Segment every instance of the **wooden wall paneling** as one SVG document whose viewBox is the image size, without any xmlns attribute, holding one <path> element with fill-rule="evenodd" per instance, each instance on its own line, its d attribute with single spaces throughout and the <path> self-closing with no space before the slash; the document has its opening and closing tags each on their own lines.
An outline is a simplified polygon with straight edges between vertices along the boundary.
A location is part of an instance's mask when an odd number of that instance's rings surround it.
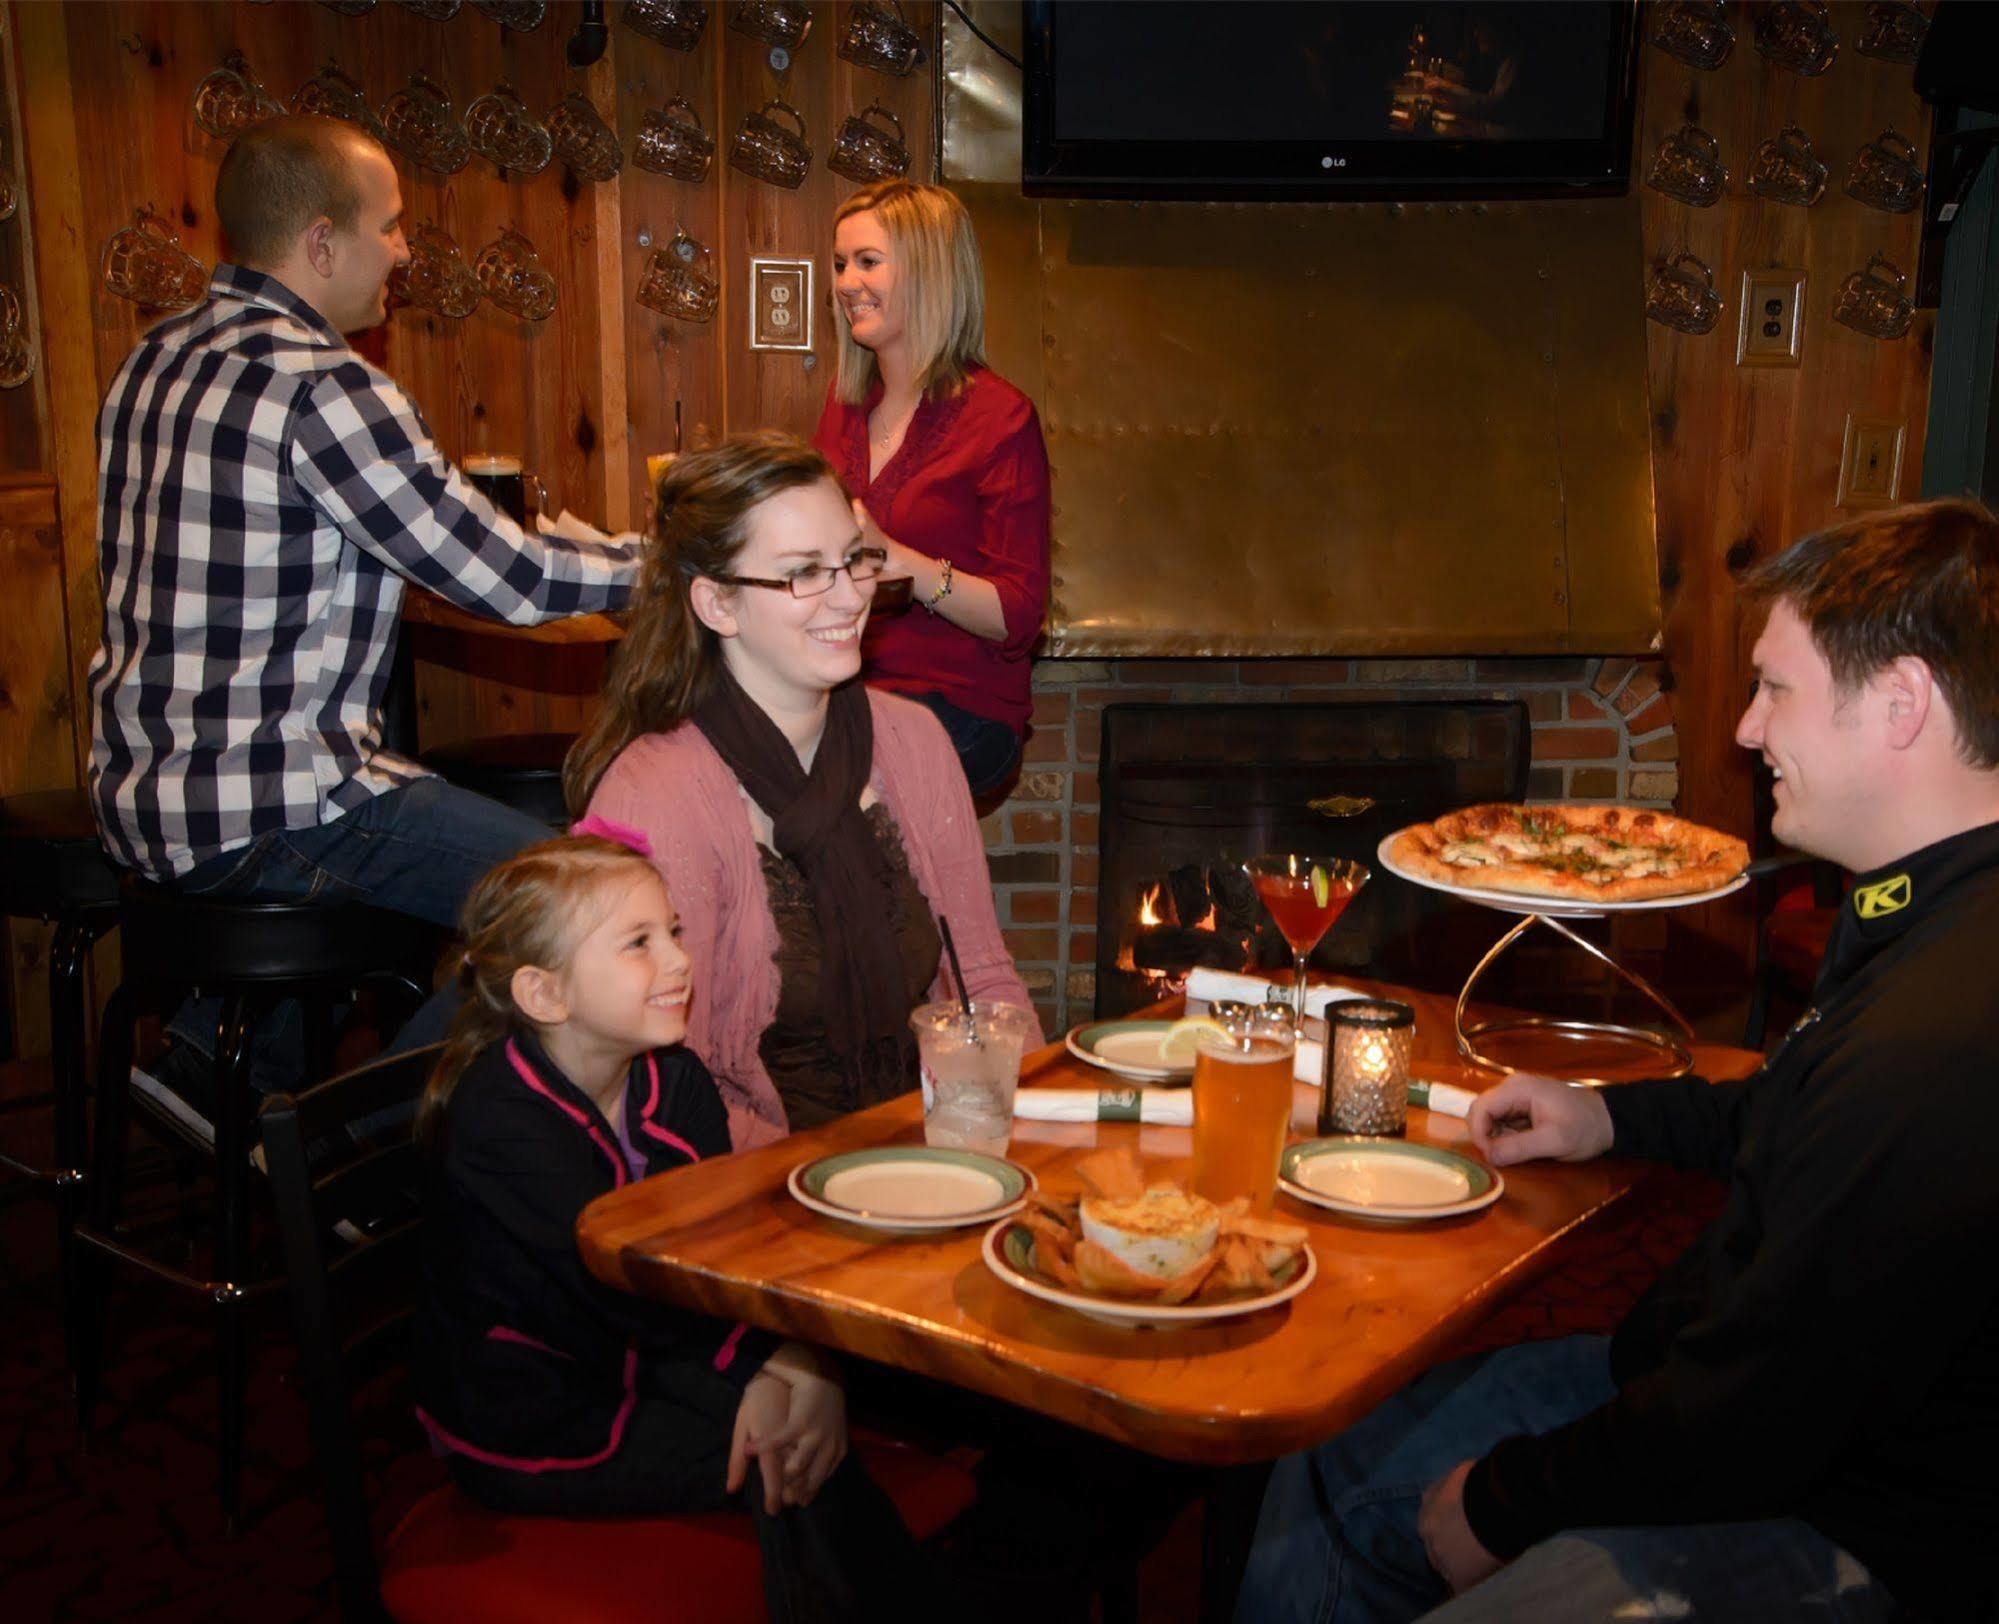
<svg viewBox="0 0 1999 1624">
<path fill-rule="evenodd" d="M 0 615 L 0 792 L 67 787 L 77 783 L 73 741 L 73 690 L 68 669 L 64 612 L 64 563 L 55 486 L 48 475 L 0 475 L 0 581 L 6 584 L 7 613 Z M 13 1054 L 37 1057 L 48 1053 L 47 970 L 52 928 L 34 920 L 0 920 L 0 942 L 5 946 L 3 1005 L 10 1017 Z M 0 1069 L 0 1085 L 12 1081 L 12 1074 Z"/>
<path fill-rule="evenodd" d="M 86 214 L 66 19 L 57 6 L 12 6 L 10 32 L 17 48 L 23 147 L 17 162 L 25 192 L 21 210 L 33 220 L 41 359 L 39 372 L 48 403 L 46 451 L 56 484 L 71 710 L 70 762 L 48 787 L 81 784 L 90 746 L 87 668 L 100 639 L 101 609 L 95 546 L 96 455 L 94 425 L 98 396 L 93 320 L 96 259 Z"/>
<path fill-rule="evenodd" d="M 46 368 L 43 363 L 39 309 L 33 249 L 34 206 L 29 190 L 20 95 L 21 86 L 9 6 L 0 5 L 0 181 L 15 197 L 15 210 L 10 220 L 0 221 L 0 284 L 9 288 L 19 303 L 36 359 L 35 373 L 24 383 L 0 390 L 0 474 L 39 472 L 50 467 L 51 453 Z"/>
<path fill-rule="evenodd" d="M 770 70 L 767 45 L 731 30 L 724 31 L 723 78 L 727 139 L 742 118 L 775 96 L 788 101 L 803 115 L 813 156 L 807 179 L 797 191 L 784 191 L 731 168 L 724 174 L 724 234 L 728 249 L 723 310 L 729 428 L 771 427 L 809 436 L 823 407 L 834 355 L 830 283 L 833 210 L 856 186 L 825 167 L 835 134 L 843 119 L 877 101 L 901 119 L 912 158 L 911 175 L 925 178 L 934 141 L 934 57 L 916 73 L 902 80 L 855 66 L 837 55 L 838 8 L 822 7 L 814 29 L 783 74 Z M 808 370 L 798 352 L 753 351 L 748 347 L 748 260 L 756 254 L 815 259 L 815 365 Z M 906 6 L 909 21 L 928 40 L 934 33 L 934 7 Z"/>
<path fill-rule="evenodd" d="M 66 650 L 64 562 L 54 479 L 46 474 L 0 475 L 0 582 L 5 582 L 7 611 L 0 618 L 0 790 L 10 791 L 73 786 L 77 781 L 72 729 L 73 690 Z"/>
<path fill-rule="evenodd" d="M 636 301 L 647 260 L 681 229 L 713 252 L 712 270 L 722 282 L 725 298 L 732 262 L 722 238 L 721 209 L 728 137 L 719 74 L 725 20 L 718 8 L 695 52 L 675 52 L 622 27 L 613 28 L 612 53 L 616 61 L 618 126 L 628 162 L 621 178 L 620 300 L 625 339 L 627 433 L 630 449 L 626 478 L 630 523 L 641 523 L 646 510 L 645 457 L 674 449 L 674 404 L 680 404 L 684 447 L 689 450 L 718 436 L 723 422 L 725 318 L 721 311 L 707 323 L 691 323 L 657 313 Z M 707 176 L 699 183 L 685 183 L 638 167 L 628 160 L 645 116 L 678 95 L 694 106 L 718 147 Z"/>
<path fill-rule="evenodd" d="M 1883 214 L 1846 196 L 1841 186 L 1856 151 L 1890 126 L 1925 147 L 1929 118 L 1912 91 L 1910 68 L 1867 59 L 1851 49 L 1865 8 L 1843 0 L 1832 11 L 1844 46 L 1829 73 L 1809 80 L 1768 64 L 1757 52 L 1745 18 L 1731 58 L 1714 74 L 1689 69 L 1646 46 L 1635 172 L 1643 177 L 1663 137 L 1689 121 L 1716 135 L 1730 172 L 1727 196 L 1711 209 L 1695 209 L 1641 185 L 1645 245 L 1651 265 L 1685 248 L 1708 262 L 1726 306 L 1714 332 L 1696 338 L 1647 322 L 1656 509 L 1665 614 L 1665 651 L 1680 741 L 1680 811 L 1694 819 L 1749 834 L 1753 758 L 1733 744 L 1733 731 L 1749 689 L 1748 651 L 1758 626 L 1738 607 L 1733 577 L 1803 534 L 1850 516 L 1833 507 L 1847 413 L 1902 417 L 1908 427 L 1902 494 L 1913 497 L 1921 458 L 1932 314 L 1920 311 L 1907 338 L 1884 343 L 1853 332 L 1831 320 L 1840 282 L 1878 250 L 1913 277 L 1919 216 Z M 1742 368 L 1734 360 L 1743 271 L 1780 266 L 1808 272 L 1802 358 L 1797 368 Z M 1749 194 L 1745 183 L 1757 144 L 1792 122 L 1804 128 L 1831 174 L 1823 197 L 1810 209 L 1787 207 Z M 1753 929 L 1747 895 L 1675 916 L 1677 925 L 1739 962 Z"/>
</svg>

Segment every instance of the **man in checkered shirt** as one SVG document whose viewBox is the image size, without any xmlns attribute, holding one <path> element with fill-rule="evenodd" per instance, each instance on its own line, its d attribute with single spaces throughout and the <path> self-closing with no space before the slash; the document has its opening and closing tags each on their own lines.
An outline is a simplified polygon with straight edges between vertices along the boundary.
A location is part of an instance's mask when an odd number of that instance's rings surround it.
<svg viewBox="0 0 1999 1624">
<path fill-rule="evenodd" d="M 526 533 L 451 467 L 406 394 L 340 337 L 384 320 L 388 273 L 407 260 L 396 171 L 382 148 L 357 128 L 327 118 L 283 117 L 238 138 L 217 174 L 216 211 L 236 261 L 217 265 L 206 301 L 150 330 L 118 371 L 100 414 L 100 560 L 105 602 L 104 640 L 90 673 L 95 739 L 89 780 L 102 835 L 116 858 L 151 878 L 213 897 L 354 900 L 450 925 L 474 879 L 499 860 L 551 831 L 527 815 L 448 784 L 382 747 L 382 710 L 407 579 L 469 611 L 519 626 L 623 606 L 638 569 L 637 537 L 600 545 Z M 285 1083 L 291 1035 L 261 1031 L 252 1070 L 264 1088 Z M 212 1003 L 176 1017 L 174 1035 L 204 1053 L 215 1037 Z M 404 1036 L 440 1036 L 450 1005 L 436 1001 Z M 185 1048 L 168 1053 L 184 1092 L 206 1093 Z M 207 1130 L 155 1095 L 192 1132 Z"/>
</svg>

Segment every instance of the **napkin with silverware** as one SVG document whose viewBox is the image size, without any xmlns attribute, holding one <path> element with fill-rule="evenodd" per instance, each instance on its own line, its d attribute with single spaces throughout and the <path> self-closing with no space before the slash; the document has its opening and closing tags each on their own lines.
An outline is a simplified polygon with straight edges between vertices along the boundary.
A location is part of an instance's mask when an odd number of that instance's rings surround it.
<svg viewBox="0 0 1999 1624">
<path fill-rule="evenodd" d="M 1096 1089 L 1035 1087 L 1018 1090 L 1015 1101 L 1015 1116 L 1020 1119 L 1063 1122 L 1136 1121 L 1157 1125 L 1190 1126 L 1193 1119 L 1192 1090 L 1115 1087 Z"/>
</svg>

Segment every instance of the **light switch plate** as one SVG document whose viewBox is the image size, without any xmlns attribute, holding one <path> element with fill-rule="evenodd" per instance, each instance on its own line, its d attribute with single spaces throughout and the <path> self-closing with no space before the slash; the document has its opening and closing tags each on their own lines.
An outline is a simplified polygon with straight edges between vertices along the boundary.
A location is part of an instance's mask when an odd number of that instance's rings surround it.
<svg viewBox="0 0 1999 1624">
<path fill-rule="evenodd" d="M 750 260 L 750 347 L 755 350 L 811 351 L 813 344 L 813 259 L 756 257 Z"/>
<path fill-rule="evenodd" d="M 1743 366 L 1796 367 L 1801 362 L 1806 272 L 1777 267 L 1743 272 L 1739 308 L 1737 363 Z"/>
<path fill-rule="evenodd" d="M 1907 426 L 1903 420 L 1849 414 L 1846 420 L 1836 505 L 1843 508 L 1887 507 L 1897 502 Z"/>
</svg>

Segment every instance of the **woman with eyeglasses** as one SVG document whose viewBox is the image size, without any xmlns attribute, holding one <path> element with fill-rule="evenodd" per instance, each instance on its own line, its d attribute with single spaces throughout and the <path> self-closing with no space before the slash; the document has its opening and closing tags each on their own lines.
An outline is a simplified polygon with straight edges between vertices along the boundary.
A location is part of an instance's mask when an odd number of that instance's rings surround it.
<svg viewBox="0 0 1999 1624">
<path fill-rule="evenodd" d="M 814 441 L 852 493 L 866 543 L 886 553 L 886 573 L 911 579 L 914 608 L 871 625 L 864 656 L 867 681 L 919 700 L 944 722 L 975 796 L 1001 788 L 1017 769 L 1031 709 L 1030 652 L 1043 626 L 1049 585 L 1050 495 L 1047 454 L 1033 403 L 984 364 L 983 279 L 978 247 L 964 206 L 948 189 L 893 179 L 861 188 L 836 213 L 833 262 L 838 366 Z"/>
<path fill-rule="evenodd" d="M 643 834 L 681 917 L 684 947 L 695 966 L 686 1037 L 721 1089 L 737 1149 L 765 1142 L 915 1088 L 919 1071 L 908 1015 L 920 1003 L 957 994 L 941 961 L 936 915 L 950 919 L 970 994 L 1032 1008 L 999 932 L 977 820 L 949 738 L 923 706 L 861 684 L 861 645 L 885 551 L 868 543 L 827 459 L 792 436 L 762 432 L 679 457 L 658 483 L 649 551 L 627 629 L 608 673 L 604 705 L 565 765 L 569 805 Z"/>
</svg>

